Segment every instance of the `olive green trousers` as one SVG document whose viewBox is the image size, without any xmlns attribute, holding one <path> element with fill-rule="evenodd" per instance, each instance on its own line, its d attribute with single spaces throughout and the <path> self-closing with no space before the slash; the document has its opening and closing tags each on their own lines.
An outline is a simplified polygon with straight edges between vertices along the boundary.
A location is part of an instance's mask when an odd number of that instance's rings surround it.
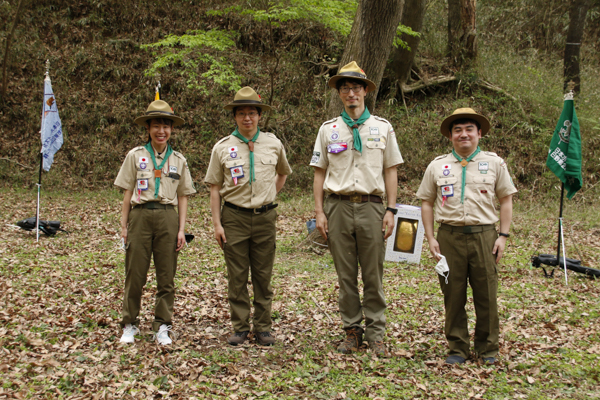
<svg viewBox="0 0 600 400">
<path fill-rule="evenodd" d="M 499 344 L 499 320 L 497 304 L 498 277 L 495 256 L 492 252 L 498 233 L 493 229 L 476 233 L 466 233 L 452 232 L 440 229 L 437 236 L 441 253 L 446 257 L 449 268 L 448 285 L 443 277 L 439 277 L 440 285 L 444 296 L 445 314 L 445 333 L 449 346 L 449 355 L 458 355 L 468 359 L 470 352 L 470 340 L 467 313 L 465 309 L 467 298 L 467 282 L 471 285 L 476 318 L 474 341 L 474 351 L 478 357 L 494 357 L 498 354 Z"/>
<path fill-rule="evenodd" d="M 254 312 L 252 320 L 253 327 L 255 332 L 264 332 L 271 331 L 271 310 L 273 295 L 273 289 L 271 283 L 276 244 L 276 227 L 277 213 L 275 208 L 259 214 L 251 212 L 237 210 L 224 206 L 222 210 L 221 221 L 227 241 L 223 248 L 228 276 L 228 298 L 230 307 L 232 326 L 235 332 L 250 331 L 250 299 L 248 289 L 248 276 L 250 271 L 253 293 Z"/>
<path fill-rule="evenodd" d="M 172 325 L 172 320 L 175 291 L 174 277 L 176 272 L 178 252 L 176 251 L 177 237 L 179 227 L 178 214 L 174 208 L 157 209 L 133 208 L 129 213 L 127 246 L 125 261 L 125 269 L 126 275 L 121 325 L 130 324 L 139 325 L 138 317 L 141 305 L 142 290 L 146 283 L 151 257 L 153 258 L 156 272 L 157 288 L 152 329 L 157 332 L 161 324 Z"/>
<path fill-rule="evenodd" d="M 385 210 L 382 204 L 372 202 L 356 203 L 327 197 L 324 204 L 324 211 L 328 220 L 328 244 L 336 269 L 340 289 L 338 302 L 344 330 L 354 327 L 361 327 L 364 312 L 365 326 L 365 341 L 382 341 L 385 334 L 385 317 L 386 303 L 383 288 L 383 265 L 385 254 L 385 244 L 382 231 L 382 222 Z M 364 286 L 362 305 L 358 285 L 359 265 Z"/>
</svg>

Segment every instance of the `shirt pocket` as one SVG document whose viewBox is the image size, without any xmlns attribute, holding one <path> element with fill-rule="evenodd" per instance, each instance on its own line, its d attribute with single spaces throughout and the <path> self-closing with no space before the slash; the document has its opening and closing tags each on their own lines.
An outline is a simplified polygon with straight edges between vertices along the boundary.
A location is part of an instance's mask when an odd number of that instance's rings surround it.
<svg viewBox="0 0 600 400">
<path fill-rule="evenodd" d="M 456 189 L 456 185 L 458 181 L 457 177 L 445 177 L 437 179 L 436 184 L 441 195 L 442 196 L 446 196 L 447 198 L 455 196 Z"/>
<path fill-rule="evenodd" d="M 366 144 L 367 152 L 367 161 L 368 165 L 381 166 L 383 165 L 383 154 L 385 150 L 386 146 L 385 141 L 384 143 L 383 138 L 378 138 L 381 140 L 377 141 L 371 140 L 367 140 Z"/>
<path fill-rule="evenodd" d="M 245 179 L 248 179 L 250 172 L 249 167 L 249 163 L 246 163 L 240 159 L 229 160 L 224 163 L 225 167 L 224 172 L 224 182 L 232 182 L 233 174 L 238 178 L 238 183 Z M 240 168 L 240 171 L 232 171 L 236 168 Z M 237 176 L 242 172 L 243 176 Z"/>
<path fill-rule="evenodd" d="M 274 156 L 261 156 L 259 161 L 255 161 L 256 175 L 257 180 L 271 180 L 275 179 L 276 172 L 277 158 Z"/>
<path fill-rule="evenodd" d="M 486 203 L 493 203 L 493 199 L 495 192 L 495 186 L 496 180 L 494 175 L 488 175 L 482 176 L 477 175 L 472 177 L 473 186 L 476 192 L 474 195 Z"/>
</svg>

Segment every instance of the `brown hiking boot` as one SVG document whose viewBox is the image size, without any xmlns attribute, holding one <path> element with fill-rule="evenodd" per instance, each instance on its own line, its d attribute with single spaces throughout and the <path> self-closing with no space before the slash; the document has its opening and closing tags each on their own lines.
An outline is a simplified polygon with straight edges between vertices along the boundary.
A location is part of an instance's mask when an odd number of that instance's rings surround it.
<svg viewBox="0 0 600 400">
<path fill-rule="evenodd" d="M 243 331 L 241 332 L 234 332 L 228 339 L 228 344 L 235 346 L 239 344 L 243 344 L 247 339 L 247 337 L 249 333 L 249 331 Z"/>
<path fill-rule="evenodd" d="M 337 351 L 344 354 L 350 354 L 357 351 L 362 344 L 362 339 L 364 330 L 359 327 L 354 327 L 346 329 L 346 339 L 338 346 Z"/>
<path fill-rule="evenodd" d="M 266 331 L 268 332 L 256 332 L 254 336 L 255 336 L 258 343 L 259 344 L 263 346 L 270 346 L 274 344 L 275 344 L 275 340 L 274 336 L 272 336 L 270 332 Z"/>
<path fill-rule="evenodd" d="M 390 355 L 386 348 L 385 344 L 381 341 L 371 341 L 370 343 L 369 341 L 369 346 L 372 352 L 381 358 L 388 358 Z"/>
</svg>

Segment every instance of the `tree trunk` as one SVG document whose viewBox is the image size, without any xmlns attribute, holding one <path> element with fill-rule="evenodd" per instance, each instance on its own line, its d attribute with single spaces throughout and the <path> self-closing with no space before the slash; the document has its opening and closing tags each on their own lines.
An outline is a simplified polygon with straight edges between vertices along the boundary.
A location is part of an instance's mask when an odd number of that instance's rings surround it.
<svg viewBox="0 0 600 400">
<path fill-rule="evenodd" d="M 407 44 L 410 50 L 400 47 L 393 49 L 392 64 L 392 69 L 398 84 L 406 83 L 409 77 L 419 43 L 421 38 L 417 36 L 410 36 L 405 34 L 401 37 Z M 409 27 L 416 32 L 421 32 L 423 24 L 423 20 L 425 12 L 426 0 L 405 0 L 405 2 L 402 14 L 401 24 Z"/>
<path fill-rule="evenodd" d="M 476 15 L 476 0 L 448 0 L 448 54 L 455 66 L 465 68 L 469 68 L 476 59 L 477 55 Z"/>
<path fill-rule="evenodd" d="M 401 17 L 404 0 L 360 0 L 350 34 L 342 57 L 339 63 L 340 68 L 352 61 L 356 61 L 359 66 L 365 71 L 368 79 L 373 81 L 378 88 L 383 75 Z M 342 103 L 337 92 L 332 90 L 327 114 L 329 118 L 339 115 L 343 107 Z M 373 113 L 378 89 L 366 96 L 365 103 L 369 110 Z"/>
<path fill-rule="evenodd" d="M 5 49 L 3 66 L 2 75 L 2 89 L 0 95 L 0 103 L 4 103 L 6 93 L 7 79 L 7 71 L 6 73 L 10 52 L 9 54 L 11 41 L 14 34 L 15 28 L 18 22 L 21 12 L 22 7 L 25 0 L 20 0 L 17 8 L 11 31 L 9 33 L 6 39 L 6 45 Z"/>
<path fill-rule="evenodd" d="M 572 85 L 575 94 L 580 93 L 580 51 L 586 17 L 590 4 L 590 0 L 573 0 L 570 9 L 570 21 L 566 41 L 564 56 L 564 90 L 570 89 Z M 572 81 L 571 85 L 568 84 Z"/>
</svg>

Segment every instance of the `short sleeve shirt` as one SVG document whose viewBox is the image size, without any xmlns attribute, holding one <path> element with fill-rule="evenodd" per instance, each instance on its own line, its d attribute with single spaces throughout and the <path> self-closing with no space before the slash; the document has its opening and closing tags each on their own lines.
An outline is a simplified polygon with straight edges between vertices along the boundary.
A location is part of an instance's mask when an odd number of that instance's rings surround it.
<svg viewBox="0 0 600 400">
<path fill-rule="evenodd" d="M 394 130 L 390 123 L 384 119 L 373 115 L 358 128 L 362 143 L 362 153 L 354 149 L 354 142 L 352 129 L 343 121 L 341 116 L 325 122 L 319 130 L 315 144 L 310 166 L 326 170 L 324 192 L 346 195 L 353 194 L 368 194 L 381 195 L 385 194 L 384 169 L 403 163 L 402 157 L 397 142 Z"/>
<path fill-rule="evenodd" d="M 289 175 L 292 171 L 287 160 L 283 144 L 274 134 L 267 132 L 260 132 L 259 136 L 254 143 L 254 152 L 255 180 L 250 185 L 250 153 L 248 144 L 233 135 L 230 135 L 216 143 L 213 148 L 205 182 L 220 186 L 220 195 L 225 201 L 244 208 L 257 208 L 273 202 L 276 197 L 276 175 Z"/>
<path fill-rule="evenodd" d="M 178 205 L 178 197 L 184 197 L 196 193 L 186 159 L 181 153 L 173 151 L 163 166 L 158 195 L 155 199 L 155 168 L 150 154 L 144 146 L 139 146 L 130 151 L 127 155 L 115 180 L 114 185 L 123 189 L 133 191 L 131 202 L 133 206 L 156 200 L 162 204 Z M 154 150 L 157 166 L 163 162 L 166 151 L 160 154 Z"/>
<path fill-rule="evenodd" d="M 494 153 L 481 151 L 467 164 L 464 203 L 461 204 L 462 168 L 460 163 L 452 153 L 436 158 L 428 166 L 416 196 L 421 199 L 435 204 L 435 221 L 455 226 L 495 224 L 498 220 L 497 211 L 494 202 L 494 196 L 502 198 L 517 192 L 509 173 L 505 161 Z"/>
</svg>

